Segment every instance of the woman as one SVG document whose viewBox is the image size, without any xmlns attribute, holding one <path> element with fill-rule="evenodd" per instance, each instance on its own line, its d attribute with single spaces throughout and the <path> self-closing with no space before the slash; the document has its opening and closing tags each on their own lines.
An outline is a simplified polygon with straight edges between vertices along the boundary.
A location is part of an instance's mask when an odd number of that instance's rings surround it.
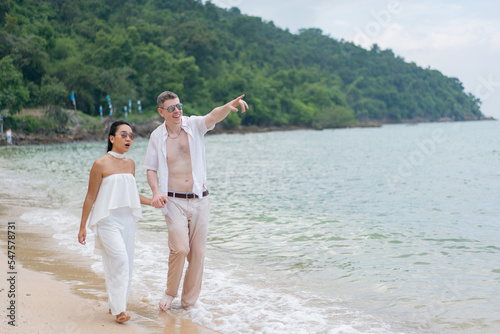
<svg viewBox="0 0 500 334">
<path fill-rule="evenodd" d="M 95 161 L 90 172 L 88 191 L 84 202 L 78 239 L 81 244 L 86 245 L 86 224 L 89 219 L 89 228 L 94 232 L 96 253 L 102 253 L 104 269 L 109 300 L 109 312 L 116 316 L 116 321 L 122 323 L 129 320 L 130 316 L 126 311 L 126 306 L 129 295 L 132 275 L 134 251 L 135 223 L 142 218 L 141 204 L 151 205 L 151 200 L 138 193 L 135 177 L 135 162 L 124 155 L 130 148 L 135 137 L 129 124 L 123 121 L 117 121 L 111 125 L 108 138 L 108 152 Z"/>
</svg>

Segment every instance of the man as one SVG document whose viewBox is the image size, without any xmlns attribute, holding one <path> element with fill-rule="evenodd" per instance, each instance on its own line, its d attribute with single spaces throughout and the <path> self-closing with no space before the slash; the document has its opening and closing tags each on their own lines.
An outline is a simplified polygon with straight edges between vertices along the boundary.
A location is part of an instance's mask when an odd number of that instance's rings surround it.
<svg viewBox="0 0 500 334">
<path fill-rule="evenodd" d="M 242 95 L 222 106 L 215 108 L 207 115 L 186 117 L 182 113 L 182 105 L 177 95 L 173 92 L 165 91 L 159 95 L 157 101 L 159 113 L 166 121 L 151 133 L 144 166 L 147 170 L 147 179 L 153 194 L 152 206 L 162 209 L 168 227 L 169 265 L 165 294 L 159 303 L 160 310 L 167 311 L 177 294 L 186 258 L 188 262 L 184 280 L 181 301 L 182 308 L 191 308 L 197 300 L 201 289 L 210 207 L 206 182 L 206 168 L 204 138 L 205 133 L 213 129 L 216 123 L 220 122 L 232 111 L 237 111 L 237 105 L 241 106 L 241 113 L 249 108 Z"/>
</svg>

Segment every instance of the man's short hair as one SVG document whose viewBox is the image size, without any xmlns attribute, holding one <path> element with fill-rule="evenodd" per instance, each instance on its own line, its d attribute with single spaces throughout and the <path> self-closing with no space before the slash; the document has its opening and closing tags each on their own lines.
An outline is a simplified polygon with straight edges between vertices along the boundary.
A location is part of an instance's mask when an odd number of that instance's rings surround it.
<svg viewBox="0 0 500 334">
<path fill-rule="evenodd" d="M 159 95 L 157 99 L 157 103 L 158 107 L 162 107 L 165 101 L 173 99 L 178 98 L 177 94 L 174 93 L 170 91 L 164 91 Z"/>
</svg>

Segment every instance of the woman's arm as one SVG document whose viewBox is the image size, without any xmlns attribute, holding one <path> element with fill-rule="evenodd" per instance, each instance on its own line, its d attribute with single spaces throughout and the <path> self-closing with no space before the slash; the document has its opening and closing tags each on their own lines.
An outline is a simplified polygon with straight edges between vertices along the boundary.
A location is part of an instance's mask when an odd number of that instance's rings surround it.
<svg viewBox="0 0 500 334">
<path fill-rule="evenodd" d="M 83 205 L 82 214 L 79 233 L 78 236 L 78 240 L 81 244 L 86 245 L 86 224 L 92 208 L 95 202 L 102 180 L 102 168 L 101 164 L 96 161 L 93 166 L 90 172 L 89 181 L 88 191 Z"/>
<path fill-rule="evenodd" d="M 140 199 L 141 204 L 146 205 L 152 206 L 152 199 L 146 197 L 140 194 L 139 193 Z"/>
<path fill-rule="evenodd" d="M 140 203 L 144 205 L 148 205 L 152 206 L 152 199 L 146 197 L 140 194 L 139 195 L 140 199 Z M 135 163 L 132 159 L 133 165 L 132 165 L 134 172 L 133 170 L 133 174 L 135 179 Z"/>
</svg>

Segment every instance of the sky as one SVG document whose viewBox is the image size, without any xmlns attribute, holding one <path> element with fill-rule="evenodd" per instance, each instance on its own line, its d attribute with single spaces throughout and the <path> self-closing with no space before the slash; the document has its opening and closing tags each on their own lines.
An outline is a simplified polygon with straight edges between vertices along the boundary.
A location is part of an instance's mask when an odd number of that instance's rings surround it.
<svg viewBox="0 0 500 334">
<path fill-rule="evenodd" d="M 318 28 L 333 39 L 350 41 L 369 50 L 374 43 L 382 49 L 390 49 L 397 55 L 424 68 L 430 68 L 439 71 L 446 76 L 458 78 L 463 84 L 466 93 L 471 93 L 482 101 L 481 110 L 483 114 L 500 120 L 500 1 L 483 0 L 333 0 L 211 0 L 216 5 L 223 8 L 238 7 L 243 14 L 260 17 L 267 22 L 272 21 L 277 27 L 288 30 L 294 34 L 305 28 Z"/>
</svg>

